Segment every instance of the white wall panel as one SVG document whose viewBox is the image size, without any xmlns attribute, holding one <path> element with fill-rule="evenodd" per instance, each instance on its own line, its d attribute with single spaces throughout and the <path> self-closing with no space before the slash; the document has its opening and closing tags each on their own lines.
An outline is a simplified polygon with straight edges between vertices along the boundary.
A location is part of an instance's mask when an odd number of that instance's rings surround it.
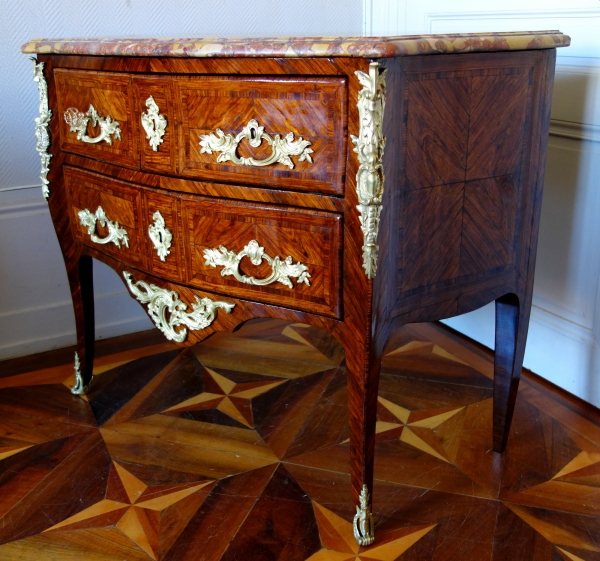
<svg viewBox="0 0 600 561">
<path fill-rule="evenodd" d="M 40 187 L 32 189 L 4 190 L 0 195 L 0 357 L 19 356 L 70 345 L 75 341 L 74 318 L 67 278 L 60 250 L 45 200 L 41 196 Z M 115 272 L 101 263 L 95 262 L 95 284 L 97 337 L 102 338 L 151 328 L 152 324 L 137 302 L 127 296 L 122 283 Z"/>
<path fill-rule="evenodd" d="M 365 14 L 379 14 L 365 19 L 365 33 L 413 34 L 558 29 L 572 37 L 571 47 L 558 50 L 544 198 L 542 210 L 531 323 L 525 358 L 525 366 L 556 384 L 600 407 L 600 353 L 599 349 L 600 307 L 599 289 L 600 281 L 600 33 L 600 7 L 596 1 L 528 0 L 505 0 L 500 9 L 471 0 L 455 0 L 450 6 L 446 0 L 424 0 L 418 3 L 405 0 L 365 0 Z M 450 325 L 493 349 L 494 343 L 494 306 L 490 305 L 446 322 Z"/>
<path fill-rule="evenodd" d="M 37 88 L 32 79 L 31 64 L 19 47 L 33 37 L 171 37 L 313 35 L 361 35 L 363 0 L 197 0 L 104 0 L 100 2 L 76 0 L 0 0 L 0 359 L 37 352 L 74 344 L 75 338 L 73 313 L 64 265 L 46 204 L 42 197 L 39 178 L 40 162 L 35 146 L 33 122 L 38 110 Z M 99 338 L 118 335 L 150 328 L 152 324 L 136 301 L 130 298 L 116 272 L 95 261 L 96 333 Z"/>
</svg>

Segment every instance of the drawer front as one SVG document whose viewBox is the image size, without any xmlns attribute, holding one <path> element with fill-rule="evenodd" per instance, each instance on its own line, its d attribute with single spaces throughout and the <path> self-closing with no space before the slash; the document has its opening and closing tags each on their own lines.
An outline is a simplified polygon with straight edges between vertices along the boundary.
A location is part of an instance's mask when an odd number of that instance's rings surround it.
<svg viewBox="0 0 600 561">
<path fill-rule="evenodd" d="M 343 195 L 345 159 L 346 80 L 342 78 L 311 78 L 195 77 L 179 77 L 174 81 L 179 125 L 179 175 L 221 181 L 232 181 L 286 189 Z"/>
<path fill-rule="evenodd" d="M 78 241 L 138 267 L 146 267 L 145 255 L 146 251 L 141 218 L 142 214 L 142 199 L 140 190 L 133 186 L 128 186 L 121 182 L 112 181 L 102 176 L 77 170 L 64 166 L 64 176 L 69 202 L 71 225 L 74 237 Z"/>
<path fill-rule="evenodd" d="M 64 174 L 70 209 L 72 230 L 76 240 L 168 281 L 183 283 L 212 292 L 334 317 L 341 317 L 342 225 L 342 216 L 338 214 L 230 201 L 224 202 L 212 198 L 169 193 L 107 178 L 101 175 L 64 166 Z"/>
<path fill-rule="evenodd" d="M 139 168 L 138 139 L 138 125 L 134 118 L 131 78 L 127 75 L 93 72 L 82 72 L 57 69 L 55 73 L 60 121 L 61 148 L 66 151 L 129 167 Z"/>
<path fill-rule="evenodd" d="M 182 203 L 187 269 L 187 282 L 196 287 L 237 297 L 316 313 L 333 317 L 340 317 L 342 220 L 338 215 L 230 202 L 224 203 L 211 200 L 189 199 Z"/>
</svg>

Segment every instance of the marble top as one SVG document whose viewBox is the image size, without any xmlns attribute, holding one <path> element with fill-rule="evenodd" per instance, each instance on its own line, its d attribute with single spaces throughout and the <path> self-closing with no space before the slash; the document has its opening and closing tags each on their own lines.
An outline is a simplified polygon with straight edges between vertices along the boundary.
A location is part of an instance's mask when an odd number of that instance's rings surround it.
<svg viewBox="0 0 600 561">
<path fill-rule="evenodd" d="M 569 46 L 570 38 L 558 30 L 492 33 L 366 37 L 291 37 L 269 38 L 172 38 L 168 39 L 146 38 L 142 39 L 108 38 L 34 39 L 22 46 L 23 53 L 83 55 L 123 56 L 198 57 L 353 57 L 376 58 L 430 54 L 544 49 Z"/>
</svg>

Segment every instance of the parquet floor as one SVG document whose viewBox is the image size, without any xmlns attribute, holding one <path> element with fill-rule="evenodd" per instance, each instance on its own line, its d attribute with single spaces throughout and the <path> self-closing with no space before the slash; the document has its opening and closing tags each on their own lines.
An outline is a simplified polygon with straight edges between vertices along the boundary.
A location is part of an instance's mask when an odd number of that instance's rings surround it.
<svg viewBox="0 0 600 561">
<path fill-rule="evenodd" d="M 376 543 L 359 549 L 352 536 L 353 505 L 349 502 L 349 454 L 343 351 L 331 336 L 309 327 L 272 320 L 251 321 L 234 334 L 219 334 L 188 351 L 163 343 L 98 358 L 94 390 L 85 400 L 71 395 L 72 365 L 54 366 L 33 372 L 0 374 L 0 559 L 47 561 L 197 560 L 426 561 L 600 561 L 600 416 L 529 378 L 522 383 L 509 444 L 503 457 L 491 452 L 492 364 L 487 354 L 433 325 L 408 326 L 395 334 L 387 350 L 380 385 L 375 474 Z"/>
</svg>

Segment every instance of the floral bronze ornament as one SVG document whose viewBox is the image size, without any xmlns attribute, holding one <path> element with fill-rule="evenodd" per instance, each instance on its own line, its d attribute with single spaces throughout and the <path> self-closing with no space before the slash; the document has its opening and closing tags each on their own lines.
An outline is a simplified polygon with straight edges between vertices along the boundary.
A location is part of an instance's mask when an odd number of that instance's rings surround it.
<svg viewBox="0 0 600 561">
<path fill-rule="evenodd" d="M 75 395 L 82 395 L 87 394 L 90 390 L 92 385 L 93 377 L 90 381 L 88 385 L 84 385 L 83 377 L 81 373 L 81 369 L 79 357 L 77 352 L 75 352 L 74 364 L 75 378 L 76 380 L 74 386 L 71 387 L 71 393 Z"/>
<path fill-rule="evenodd" d="M 370 508 L 370 497 L 367 485 L 364 483 L 359 497 L 360 505 L 356 505 L 356 513 L 354 517 L 353 527 L 354 531 L 354 536 L 357 542 L 361 546 L 366 546 L 371 545 L 374 541 L 374 523 L 372 514 Z"/>
<path fill-rule="evenodd" d="M 35 118 L 35 126 L 36 148 L 40 156 L 41 162 L 41 173 L 40 178 L 42 182 L 42 190 L 44 198 L 48 200 L 50 194 L 49 183 L 47 176 L 49 172 L 49 164 L 52 157 L 48 152 L 50 141 L 48 126 L 52 116 L 52 112 L 49 108 L 48 97 L 48 86 L 43 74 L 44 62 L 38 64 L 35 58 L 31 57 L 33 64 L 33 71 L 34 79 L 37 83 L 40 97 L 39 116 Z"/>
<path fill-rule="evenodd" d="M 314 151 L 307 147 L 312 143 L 300 137 L 294 142 L 294 133 L 290 132 L 282 139 L 279 134 L 272 137 L 264 132 L 264 127 L 259 125 L 256 120 L 252 118 L 235 137 L 231 134 L 225 134 L 220 128 L 208 135 L 200 135 L 201 153 L 221 152 L 217 158 L 218 163 L 230 161 L 240 165 L 251 166 L 266 166 L 276 163 L 281 163 L 293 170 L 294 164 L 290 156 L 300 155 L 298 162 L 306 161 L 313 163 L 310 155 Z M 264 160 L 258 160 L 251 157 L 238 157 L 236 151 L 239 144 L 243 139 L 247 139 L 252 147 L 257 148 L 264 139 L 272 148 L 272 154 Z"/>
<path fill-rule="evenodd" d="M 94 214 L 87 209 L 82 210 L 78 212 L 80 223 L 83 227 L 87 228 L 87 232 L 93 242 L 99 244 L 104 244 L 113 243 L 120 249 L 121 243 L 129 248 L 129 240 L 127 231 L 119 226 L 119 222 L 113 222 L 108 219 L 103 209 L 100 205 Z M 107 227 L 109 234 L 104 238 L 99 238 L 96 234 L 96 225 L 97 221 L 103 227 Z"/>
<path fill-rule="evenodd" d="M 123 275 L 131 292 L 141 304 L 147 304 L 148 313 L 156 325 L 168 339 L 181 343 L 187 338 L 188 329 L 195 331 L 204 329 L 213 323 L 218 308 L 222 309 L 229 314 L 236 304 L 219 301 L 214 301 L 207 297 L 203 298 L 195 297 L 195 301 L 191 305 L 192 310 L 188 312 L 189 305 L 181 301 L 178 293 L 141 281 L 133 282 L 131 273 L 124 271 Z"/>
<path fill-rule="evenodd" d="M 223 266 L 221 276 L 233 275 L 238 281 L 243 283 L 262 286 L 279 282 L 290 288 L 294 288 L 290 277 L 297 278 L 297 283 L 304 283 L 310 287 L 308 267 L 300 262 L 294 264 L 291 255 L 283 261 L 279 256 L 271 257 L 264 252 L 264 247 L 260 246 L 256 240 L 252 240 L 238 253 L 229 250 L 225 247 L 220 245 L 218 249 L 204 249 L 205 264 L 212 267 Z M 260 279 L 250 276 L 242 275 L 239 270 L 239 265 L 242 259 L 247 256 L 253 264 L 259 266 L 264 259 L 272 267 L 272 273 L 265 279 Z"/>
<path fill-rule="evenodd" d="M 92 104 L 85 114 L 73 107 L 67 109 L 64 114 L 64 120 L 70 127 L 70 131 L 78 133 L 76 139 L 88 143 L 98 143 L 104 141 L 112 146 L 113 138 L 121 140 L 121 130 L 118 122 L 114 120 L 109 116 L 102 118 Z M 94 138 L 87 135 L 87 128 L 90 121 L 93 127 L 100 126 L 100 134 Z"/>
<path fill-rule="evenodd" d="M 154 221 L 148 228 L 148 234 L 161 261 L 165 261 L 168 254 L 170 254 L 170 249 L 173 236 L 172 231 L 166 227 L 165 221 L 159 210 L 156 210 L 152 217 Z"/>
<path fill-rule="evenodd" d="M 382 127 L 385 104 L 385 78 L 386 70 L 379 72 L 379 63 L 370 63 L 369 68 L 369 74 L 359 71 L 355 72 L 363 89 L 358 92 L 359 136 L 351 136 L 360 165 L 356 177 L 356 186 L 359 203 L 357 207 L 360 213 L 361 228 L 364 236 L 363 255 L 363 266 L 369 279 L 374 278 L 377 270 L 378 250 L 377 240 L 384 187 L 384 175 L 382 161 L 386 141 L 382 133 Z"/>
<path fill-rule="evenodd" d="M 163 137 L 165 133 L 167 122 L 166 118 L 160 114 L 160 110 L 152 95 L 145 101 L 148 111 L 141 114 L 141 119 L 142 125 L 146 133 L 146 137 L 153 151 L 158 151 L 158 146 L 163 143 Z"/>
</svg>

